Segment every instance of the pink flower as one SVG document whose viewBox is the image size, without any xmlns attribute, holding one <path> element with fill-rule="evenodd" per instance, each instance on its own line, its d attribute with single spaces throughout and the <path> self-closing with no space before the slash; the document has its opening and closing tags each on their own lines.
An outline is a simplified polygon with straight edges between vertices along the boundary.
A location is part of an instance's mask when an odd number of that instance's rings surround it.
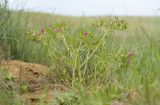
<svg viewBox="0 0 160 105">
<path fill-rule="evenodd" d="M 83 34 L 85 37 L 89 35 L 89 33 L 88 32 L 84 32 Z"/>
<path fill-rule="evenodd" d="M 133 63 L 130 61 L 128 61 L 128 64 L 131 65 Z"/>
<path fill-rule="evenodd" d="M 128 56 L 130 57 L 135 55 L 135 53 L 133 52 L 128 52 Z"/>
<path fill-rule="evenodd" d="M 43 28 L 42 27 L 40 31 L 43 35 L 45 33 L 45 29 Z"/>
</svg>

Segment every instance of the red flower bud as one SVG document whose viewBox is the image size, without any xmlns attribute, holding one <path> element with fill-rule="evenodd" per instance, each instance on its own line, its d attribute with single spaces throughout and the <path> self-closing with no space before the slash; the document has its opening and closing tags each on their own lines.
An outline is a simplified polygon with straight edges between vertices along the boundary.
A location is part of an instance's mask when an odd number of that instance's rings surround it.
<svg viewBox="0 0 160 105">
<path fill-rule="evenodd" d="M 84 36 L 88 36 L 90 34 L 88 32 L 84 32 L 83 34 Z"/>
<path fill-rule="evenodd" d="M 43 28 L 42 27 L 40 31 L 43 35 L 45 33 L 45 29 Z"/>
<path fill-rule="evenodd" d="M 128 52 L 128 56 L 130 57 L 135 55 L 134 52 Z"/>
</svg>

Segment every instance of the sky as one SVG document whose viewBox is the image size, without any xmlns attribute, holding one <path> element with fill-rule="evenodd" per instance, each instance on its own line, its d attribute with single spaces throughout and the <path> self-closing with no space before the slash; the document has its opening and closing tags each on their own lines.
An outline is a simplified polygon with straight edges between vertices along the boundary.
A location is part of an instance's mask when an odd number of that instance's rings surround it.
<svg viewBox="0 0 160 105">
<path fill-rule="evenodd" d="M 58 14 L 62 15 L 81 16 L 83 15 L 88 16 L 101 16 L 108 15 L 127 16 L 155 16 L 160 15 L 160 0 L 9 0 L 9 4 L 11 8 L 22 8 L 31 11 L 45 12 Z"/>
</svg>

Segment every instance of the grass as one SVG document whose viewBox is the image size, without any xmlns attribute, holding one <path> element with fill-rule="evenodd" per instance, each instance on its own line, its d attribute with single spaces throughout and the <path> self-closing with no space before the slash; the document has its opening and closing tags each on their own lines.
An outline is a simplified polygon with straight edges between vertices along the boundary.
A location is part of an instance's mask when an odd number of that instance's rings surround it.
<svg viewBox="0 0 160 105">
<path fill-rule="evenodd" d="M 117 20 L 112 17 L 103 17 L 99 20 L 95 17 L 73 17 L 53 16 L 49 14 L 33 13 L 18 11 L 16 12 L 8 10 L 4 4 L 1 4 L 0 13 L 0 29 L 2 30 L 0 34 L 1 52 L 1 58 L 6 59 L 6 57 L 12 59 L 17 59 L 31 62 L 35 62 L 45 64 L 50 67 L 51 75 L 51 81 L 63 84 L 68 87 L 72 87 L 79 92 L 75 93 L 56 94 L 56 105 L 109 105 L 117 102 L 129 105 L 159 105 L 160 97 L 160 86 L 159 79 L 160 72 L 159 70 L 160 66 L 159 39 L 160 27 L 158 23 L 160 19 L 159 17 L 119 17 L 125 19 L 127 21 L 128 25 L 127 29 L 123 30 L 125 25 L 122 21 L 120 26 L 116 24 L 122 20 Z M 8 94 L 17 94 L 12 91 L 8 93 L 5 92 L 0 94 L 0 102 L 5 103 L 5 105 L 10 105 L 10 101 L 7 100 L 11 96 Z M 20 104 L 19 100 L 15 97 L 14 101 L 15 105 Z M 6 101 L 2 99 L 7 96 Z M 7 77 L 3 77 L 2 80 Z M 114 22 L 114 24 L 110 23 Z"/>
</svg>

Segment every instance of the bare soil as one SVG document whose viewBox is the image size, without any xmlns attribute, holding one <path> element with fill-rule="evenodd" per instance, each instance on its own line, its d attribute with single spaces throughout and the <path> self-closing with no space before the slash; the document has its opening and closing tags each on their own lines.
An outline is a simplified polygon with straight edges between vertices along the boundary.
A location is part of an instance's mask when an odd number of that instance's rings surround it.
<svg viewBox="0 0 160 105">
<path fill-rule="evenodd" d="M 2 70 L 6 70 L 10 73 L 12 74 L 15 79 L 15 81 L 14 81 L 17 85 L 17 89 L 19 85 L 20 94 L 22 98 L 22 101 L 26 102 L 30 102 L 34 105 L 40 101 L 38 100 L 44 100 L 46 103 L 54 101 L 54 93 L 55 91 L 64 92 L 69 90 L 64 86 L 59 84 L 54 84 L 48 81 L 49 77 L 49 71 L 47 67 L 43 65 L 30 63 L 25 62 L 21 61 L 13 60 L 7 60 L 9 61 L 4 61 L 0 62 L 0 68 L 1 66 Z M 27 84 L 27 92 L 22 88 L 24 84 Z"/>
</svg>

